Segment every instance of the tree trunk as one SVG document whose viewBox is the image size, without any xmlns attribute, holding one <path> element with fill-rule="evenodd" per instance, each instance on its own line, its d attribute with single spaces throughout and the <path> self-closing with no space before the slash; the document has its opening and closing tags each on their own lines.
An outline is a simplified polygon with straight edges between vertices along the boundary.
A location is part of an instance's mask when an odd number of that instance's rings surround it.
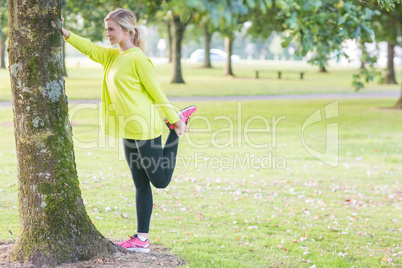
<svg viewBox="0 0 402 268">
<path fill-rule="evenodd" d="M 401 94 L 399 99 L 395 105 L 394 108 L 397 109 L 402 109 L 402 88 L 401 90 Z"/>
<path fill-rule="evenodd" d="M 14 123 L 18 170 L 19 190 L 19 234 L 10 255 L 12 260 L 31 261 L 35 267 L 45 265 L 53 266 L 62 263 L 88 259 L 114 251 L 118 248 L 103 237 L 97 230 L 86 213 L 80 191 L 71 136 L 71 128 L 68 118 L 68 106 L 62 69 L 62 46 L 60 12 L 61 0 L 39 0 L 33 1 L 15 0 L 9 2 L 9 39 L 10 45 L 9 58 L 11 85 L 13 100 Z M 50 26 L 50 20 L 57 21 L 59 29 L 55 29 Z"/>
<path fill-rule="evenodd" d="M 64 41 L 62 45 L 63 61 L 63 73 L 64 77 L 68 77 L 66 66 L 66 62 L 65 51 L 66 51 L 65 47 L 65 43 Z"/>
<path fill-rule="evenodd" d="M 395 44 L 388 42 L 388 48 L 387 67 L 387 72 L 385 78 L 385 83 L 388 84 L 397 84 L 395 77 L 394 63 L 393 58 L 394 60 L 394 50 Z"/>
<path fill-rule="evenodd" d="M 173 44 L 172 35 L 171 23 L 169 20 L 167 23 L 168 42 L 168 55 L 169 53 L 168 58 L 169 59 L 168 62 L 171 63 L 172 61 L 172 46 L 173 48 L 172 42 Z"/>
<path fill-rule="evenodd" d="M 400 83 L 401 85 L 401 94 L 399 99 L 395 105 L 394 108 L 397 109 L 402 109 L 402 82 Z M 402 31 L 402 23 L 399 23 L 399 30 Z M 389 54 L 388 55 L 389 57 Z"/>
<path fill-rule="evenodd" d="M 325 65 L 321 66 L 320 65 L 319 72 L 322 73 L 326 73 L 327 71 Z"/>
<path fill-rule="evenodd" d="M 173 66 L 173 74 L 172 76 L 171 83 L 185 83 L 182 76 L 181 61 L 181 48 L 182 40 L 184 35 L 184 31 L 186 26 L 181 20 L 180 16 L 174 14 L 173 19 L 173 24 L 172 22 L 173 30 L 172 54 Z"/>
<path fill-rule="evenodd" d="M 210 55 L 211 44 L 212 34 L 209 30 L 208 26 L 204 26 L 204 30 L 205 46 L 204 45 L 205 51 L 205 56 L 204 63 L 203 67 L 206 68 L 212 68 L 211 62 Z"/>
<path fill-rule="evenodd" d="M 402 109 L 402 82 L 400 83 L 401 85 L 401 94 L 399 99 L 395 105 L 394 108 L 397 109 Z"/>
<path fill-rule="evenodd" d="M 0 67 L 1 69 L 5 69 L 6 68 L 5 63 L 5 40 L 1 38 L 0 41 Z"/>
<path fill-rule="evenodd" d="M 232 44 L 233 42 L 231 38 L 227 36 L 226 36 L 224 40 L 225 48 L 225 52 L 227 53 L 227 57 L 224 71 L 224 75 L 227 76 L 234 76 L 232 70 L 231 56 L 232 54 Z"/>
</svg>

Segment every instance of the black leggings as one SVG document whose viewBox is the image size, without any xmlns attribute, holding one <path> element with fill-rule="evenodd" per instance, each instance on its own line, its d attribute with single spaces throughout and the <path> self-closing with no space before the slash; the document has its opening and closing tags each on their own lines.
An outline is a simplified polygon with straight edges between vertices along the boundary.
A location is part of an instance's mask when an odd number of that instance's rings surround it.
<svg viewBox="0 0 402 268">
<path fill-rule="evenodd" d="M 155 188 L 164 188 L 168 186 L 171 180 L 175 166 L 179 139 L 173 129 L 171 130 L 163 148 L 161 144 L 161 136 L 150 140 L 139 140 L 123 139 L 123 145 L 126 159 L 131 171 L 136 190 L 137 233 L 148 233 L 153 206 L 153 202 L 152 191 L 150 185 L 150 181 Z"/>
</svg>

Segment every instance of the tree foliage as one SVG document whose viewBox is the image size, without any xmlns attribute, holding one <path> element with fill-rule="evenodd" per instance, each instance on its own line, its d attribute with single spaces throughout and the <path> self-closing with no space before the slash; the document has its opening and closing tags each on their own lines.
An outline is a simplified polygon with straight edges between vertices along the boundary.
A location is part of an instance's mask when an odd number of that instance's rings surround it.
<svg viewBox="0 0 402 268">
<path fill-rule="evenodd" d="M 267 12 L 268 16 L 263 16 L 258 10 L 254 10 L 251 14 L 251 19 L 253 23 L 248 32 L 254 37 L 261 37 L 266 38 L 270 35 L 272 31 L 282 32 L 284 37 L 282 46 L 286 47 L 292 43 L 296 44 L 298 54 L 305 56 L 309 51 L 312 54 L 311 63 L 322 67 L 333 57 L 338 59 L 342 56 L 349 58 L 344 49 L 344 41 L 350 39 L 355 40 L 359 43 L 364 44 L 365 42 L 372 43 L 374 35 L 372 23 L 384 13 L 397 14 L 401 0 L 391 1 L 384 0 L 372 1 L 332 0 L 325 1 L 323 0 L 315 0 L 311 1 L 303 0 L 279 0 L 274 2 L 273 7 Z M 353 86 L 357 89 L 363 88 L 364 84 L 374 79 L 378 73 L 374 68 L 377 58 L 373 55 L 365 53 L 364 45 L 362 45 L 363 53 L 363 60 L 368 68 L 364 69 L 358 74 L 354 75 Z M 394 31 L 396 27 L 389 27 L 388 31 Z"/>
<path fill-rule="evenodd" d="M 343 51 L 344 40 L 353 39 L 360 43 L 371 42 L 374 33 L 373 29 L 380 27 L 382 31 L 376 31 L 376 37 L 380 33 L 390 37 L 396 28 L 386 26 L 397 21 L 396 25 L 401 24 L 400 7 L 401 0 L 257 0 L 153 0 L 129 0 L 125 1 L 119 0 L 95 0 L 91 1 L 63 0 L 63 13 L 65 14 L 67 27 L 74 31 L 95 41 L 104 39 L 103 20 L 107 13 L 118 7 L 127 8 L 133 11 L 141 22 L 170 24 L 175 20 L 185 25 L 193 23 L 211 32 L 217 31 L 233 40 L 234 33 L 242 28 L 245 22 L 252 21 L 252 26 L 248 32 L 256 38 L 266 38 L 274 31 L 280 33 L 284 38 L 282 45 L 285 47 L 292 43 L 297 45 L 299 55 L 305 55 L 310 51 L 312 56 L 311 63 L 323 66 L 333 57 L 347 56 Z M 356 88 L 361 88 L 365 81 L 372 79 L 374 70 L 365 70 L 359 77 L 354 84 Z M 368 66 L 375 61 L 375 57 L 370 57 L 363 53 Z M 382 15 L 387 14 L 387 19 Z"/>
<path fill-rule="evenodd" d="M 372 22 L 372 26 L 375 33 L 375 39 L 378 41 L 384 41 L 391 42 L 395 44 L 400 44 L 398 37 L 402 36 L 402 31 L 401 33 L 402 25 L 402 4 L 397 4 L 393 10 L 388 10 L 382 9 L 380 15 L 375 17 Z"/>
</svg>

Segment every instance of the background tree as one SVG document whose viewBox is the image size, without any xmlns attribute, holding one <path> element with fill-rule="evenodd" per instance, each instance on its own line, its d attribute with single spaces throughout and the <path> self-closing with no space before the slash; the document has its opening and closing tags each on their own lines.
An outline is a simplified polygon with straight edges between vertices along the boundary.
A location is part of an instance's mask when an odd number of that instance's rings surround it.
<svg viewBox="0 0 402 268">
<path fill-rule="evenodd" d="M 390 12 L 391 19 L 397 27 L 395 27 L 397 30 L 397 34 L 395 35 L 399 37 L 402 36 L 402 6 L 400 2 L 397 4 L 396 8 Z M 399 99 L 393 108 L 402 109 L 402 81 L 401 84 L 401 94 Z M 390 70 L 393 66 L 391 67 L 390 64 L 391 64 L 390 60 L 392 51 L 391 54 L 389 51 L 388 56 L 388 68 L 389 72 Z M 393 61 L 392 60 L 392 65 L 393 65 Z"/>
<path fill-rule="evenodd" d="M 280 11 L 278 16 L 284 19 L 284 28 L 288 30 L 288 36 L 282 45 L 286 46 L 292 41 L 296 43 L 302 55 L 306 55 L 309 51 L 313 52 L 313 56 L 311 62 L 320 66 L 328 61 L 328 55 L 332 52 L 337 52 L 336 56 L 339 57 L 343 54 L 343 41 L 349 39 L 357 39 L 361 38 L 365 40 L 371 41 L 373 32 L 370 28 L 371 18 L 377 13 L 367 8 L 363 8 L 350 2 L 334 1 L 317 1 L 305 3 L 301 1 L 293 1 L 293 5 L 289 5 L 283 1 L 279 7 Z"/>
<path fill-rule="evenodd" d="M 361 43 L 368 42 L 372 42 L 372 37 L 374 33 L 370 26 L 374 15 L 380 15 L 379 11 L 384 9 L 388 11 L 399 8 L 400 0 L 391 1 L 387 0 L 337 1 L 316 1 L 307 3 L 302 0 L 297 0 L 290 2 L 281 1 L 278 5 L 281 11 L 278 16 L 285 19 L 285 24 L 288 29 L 290 34 L 288 39 L 283 43 L 285 47 L 293 40 L 297 43 L 302 54 L 305 55 L 308 51 L 312 51 L 317 42 L 328 46 L 328 51 L 338 51 L 337 57 L 343 54 L 347 57 L 342 50 L 342 44 L 343 40 L 354 39 Z M 355 74 L 353 84 L 357 90 L 361 89 L 365 83 L 372 81 L 378 72 L 375 68 L 375 58 L 365 57 L 366 68 L 362 69 L 359 74 Z M 396 19 L 395 21 L 400 29 L 402 29 L 402 20 L 397 11 L 390 12 Z M 395 106 L 397 108 L 402 108 L 402 87 L 401 89 L 401 96 Z M 312 62 L 318 63 L 317 59 Z M 360 6 L 362 2 L 365 6 Z"/>
<path fill-rule="evenodd" d="M 269 8 L 265 12 L 259 8 L 254 8 L 248 11 L 247 17 L 251 23 L 250 27 L 247 28 L 247 35 L 251 37 L 253 41 L 261 40 L 265 40 L 265 42 L 269 43 L 268 48 L 271 54 L 275 54 L 274 50 L 280 50 L 272 46 L 276 43 L 279 38 L 280 46 L 282 49 L 282 40 L 281 36 L 284 37 L 285 28 L 283 27 L 284 23 L 283 19 L 278 17 L 277 15 L 279 12 L 278 6 L 274 4 Z"/>
<path fill-rule="evenodd" d="M 1 0 L 0 3 L 0 69 L 5 69 L 6 67 L 5 62 L 6 48 L 6 44 L 8 33 L 8 14 L 7 1 L 3 0 Z"/>
<path fill-rule="evenodd" d="M 170 1 L 166 1 L 166 4 L 162 6 L 164 11 L 166 10 L 168 18 L 171 22 L 172 38 L 172 72 L 171 83 L 185 83 L 182 74 L 181 62 L 182 54 L 182 43 L 184 36 L 185 30 L 188 25 L 191 21 L 193 17 L 195 10 L 197 6 L 202 7 L 196 0 L 195 3 L 183 0 L 172 0 Z"/>
<path fill-rule="evenodd" d="M 240 30 L 245 22 L 251 20 L 250 14 L 251 14 L 253 10 L 258 10 L 264 16 L 272 4 L 272 0 L 247 0 L 243 1 L 239 0 L 225 0 L 220 2 L 220 4 L 216 6 L 219 8 L 221 14 L 220 27 L 220 31 L 224 37 L 225 41 L 225 51 L 227 54 L 226 65 L 225 63 L 224 74 L 226 76 L 233 76 L 231 56 L 232 56 L 232 50 L 235 32 Z"/>
<path fill-rule="evenodd" d="M 172 63 L 172 49 L 173 45 L 172 28 L 172 24 L 168 19 L 166 22 L 167 33 L 168 45 L 168 62 L 171 63 Z"/>
<path fill-rule="evenodd" d="M 400 21 L 402 17 L 402 4 L 397 4 L 394 9 L 389 11 L 385 10 L 381 10 L 381 15 L 375 17 L 372 24 L 375 32 L 375 38 L 377 42 L 386 41 L 387 43 L 387 65 L 386 72 L 384 76 L 384 82 L 388 84 L 396 84 L 395 72 L 394 63 L 394 49 L 396 45 L 400 45 L 400 42 L 398 42 L 398 38 L 402 36 L 400 24 Z"/>
<path fill-rule="evenodd" d="M 203 9 L 203 0 L 196 1 L 176 0 L 168 0 L 164 1 L 160 0 L 154 1 L 138 1 L 132 5 L 128 5 L 130 10 L 137 9 L 142 5 L 146 19 L 154 21 L 157 20 L 166 22 L 167 32 L 168 30 L 169 58 L 171 57 L 172 65 L 172 74 L 171 83 L 185 83 L 182 74 L 181 62 L 182 44 L 186 27 L 189 25 L 197 9 Z"/>
<path fill-rule="evenodd" d="M 397 84 L 395 77 L 394 59 L 395 55 L 394 48 L 395 50 L 395 42 L 388 41 L 387 44 L 387 70 L 385 76 L 385 83 L 390 84 Z"/>
<path fill-rule="evenodd" d="M 221 15 L 219 11 L 219 7 L 216 6 L 219 5 L 219 1 L 204 1 L 204 10 L 199 10 L 194 16 L 194 24 L 201 28 L 203 30 L 204 38 L 204 59 L 203 68 L 212 68 L 210 53 L 212 38 L 213 33 L 217 31 L 219 26 L 219 22 Z"/>
<path fill-rule="evenodd" d="M 372 42 L 373 31 L 371 25 L 374 15 L 380 15 L 379 10 L 386 10 L 393 17 L 394 25 L 390 30 L 398 30 L 402 33 L 402 19 L 400 15 L 400 0 L 389 1 L 387 0 L 365 0 L 353 1 L 349 0 L 341 1 L 336 0 L 330 1 L 311 1 L 296 0 L 292 1 L 275 1 L 271 10 L 277 10 L 273 16 L 262 16 L 251 13 L 253 24 L 250 30 L 251 34 L 255 36 L 262 36 L 266 33 L 262 27 L 269 26 L 271 21 L 278 22 L 271 24 L 277 26 L 276 30 L 282 27 L 282 31 L 276 31 L 285 33 L 285 37 L 282 46 L 286 47 L 292 42 L 296 44 L 298 49 L 298 54 L 305 56 L 308 52 L 313 52 L 313 56 L 310 62 L 319 66 L 325 66 L 325 63 L 329 60 L 328 55 L 333 54 L 337 59 L 341 56 L 349 57 L 342 50 L 344 40 L 353 39 L 362 44 L 366 42 Z M 353 85 L 357 90 L 362 88 L 365 83 L 373 80 L 378 73 L 375 67 L 376 57 L 369 56 L 363 48 L 362 59 L 366 68 L 361 68 L 360 73 L 354 75 Z M 401 89 L 401 97 L 394 107 L 402 108 L 402 87 Z"/>
<path fill-rule="evenodd" d="M 36 267 L 45 264 L 53 265 L 66 262 L 89 259 L 100 254 L 107 254 L 117 249 L 115 245 L 103 237 L 97 230 L 86 213 L 80 191 L 71 136 L 71 128 L 68 118 L 68 107 L 62 70 L 61 48 L 62 44 L 60 15 L 61 11 L 61 0 L 39 0 L 35 1 L 9 0 L 9 40 L 10 44 L 9 59 L 11 86 L 13 98 L 14 123 L 18 166 L 19 194 L 19 212 L 20 220 L 18 237 L 11 253 L 12 259 L 22 261 L 32 261 Z M 51 26 L 51 21 L 57 21 L 58 30 Z"/>
<path fill-rule="evenodd" d="M 204 56 L 204 60 L 203 67 L 206 68 L 212 68 L 210 53 L 211 47 L 212 36 L 215 31 L 214 27 L 210 24 L 208 23 L 204 23 L 203 22 L 202 27 L 204 34 L 204 49 L 205 53 Z"/>
<path fill-rule="evenodd" d="M 394 25 L 390 25 L 391 28 L 396 30 L 399 32 L 399 36 L 402 35 L 402 17 L 401 4 L 401 0 L 396 0 L 392 1 L 382 0 L 375 1 L 371 0 L 372 1 L 361 1 L 365 4 L 379 10 L 383 12 L 388 12 L 387 15 L 390 15 L 393 19 L 390 20 L 394 22 Z M 363 79 L 368 82 L 372 76 L 373 77 L 376 74 L 373 70 L 372 72 L 364 70 L 357 78 L 360 84 L 359 89 L 364 85 L 361 81 Z M 402 82 L 401 84 L 401 94 L 398 100 L 394 106 L 394 108 L 398 109 L 402 109 Z M 387 57 L 390 58 L 390 52 Z M 371 57 L 366 57 L 369 59 Z M 390 63 L 390 59 L 388 62 Z M 377 75 L 378 77 L 378 72 Z"/>
<path fill-rule="evenodd" d="M 235 32 L 241 27 L 244 22 L 244 17 L 242 21 L 241 16 L 247 14 L 248 10 L 246 3 L 240 0 L 230 1 L 232 0 L 227 1 L 227 0 L 219 3 L 218 7 L 222 15 L 222 19 L 220 21 L 220 27 L 219 31 L 224 37 L 224 46 L 227 56 L 224 69 L 224 76 L 234 76 L 232 69 L 232 63 L 231 58 L 233 46 L 233 42 L 235 37 Z"/>
<path fill-rule="evenodd" d="M 168 63 L 172 63 L 172 39 L 173 41 L 172 34 L 172 30 L 171 21 L 169 20 L 167 15 L 163 12 L 158 11 L 157 13 L 152 16 L 153 20 L 150 23 L 147 19 L 147 24 L 149 23 L 153 25 L 151 26 L 156 26 L 159 36 L 165 39 L 167 52 Z M 149 17 L 148 14 L 147 17 Z"/>
</svg>

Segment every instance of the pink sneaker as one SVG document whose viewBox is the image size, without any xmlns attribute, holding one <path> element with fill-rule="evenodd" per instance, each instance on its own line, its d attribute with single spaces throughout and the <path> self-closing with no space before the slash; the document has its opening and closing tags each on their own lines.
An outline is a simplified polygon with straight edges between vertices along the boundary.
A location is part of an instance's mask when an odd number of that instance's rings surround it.
<svg viewBox="0 0 402 268">
<path fill-rule="evenodd" d="M 197 110 L 197 107 L 194 105 L 190 106 L 189 106 L 179 111 L 178 114 L 180 118 L 180 120 L 186 124 L 189 122 L 189 119 L 192 114 Z M 169 129 L 173 130 L 175 126 L 174 124 L 170 124 L 170 123 L 166 117 L 164 120 Z"/>
<path fill-rule="evenodd" d="M 130 239 L 124 242 L 122 242 L 114 243 L 117 245 L 127 249 L 128 250 L 138 252 L 150 252 L 149 245 L 149 241 L 147 238 L 145 241 L 141 241 L 138 237 L 136 233 L 134 236 L 130 236 Z"/>
</svg>

